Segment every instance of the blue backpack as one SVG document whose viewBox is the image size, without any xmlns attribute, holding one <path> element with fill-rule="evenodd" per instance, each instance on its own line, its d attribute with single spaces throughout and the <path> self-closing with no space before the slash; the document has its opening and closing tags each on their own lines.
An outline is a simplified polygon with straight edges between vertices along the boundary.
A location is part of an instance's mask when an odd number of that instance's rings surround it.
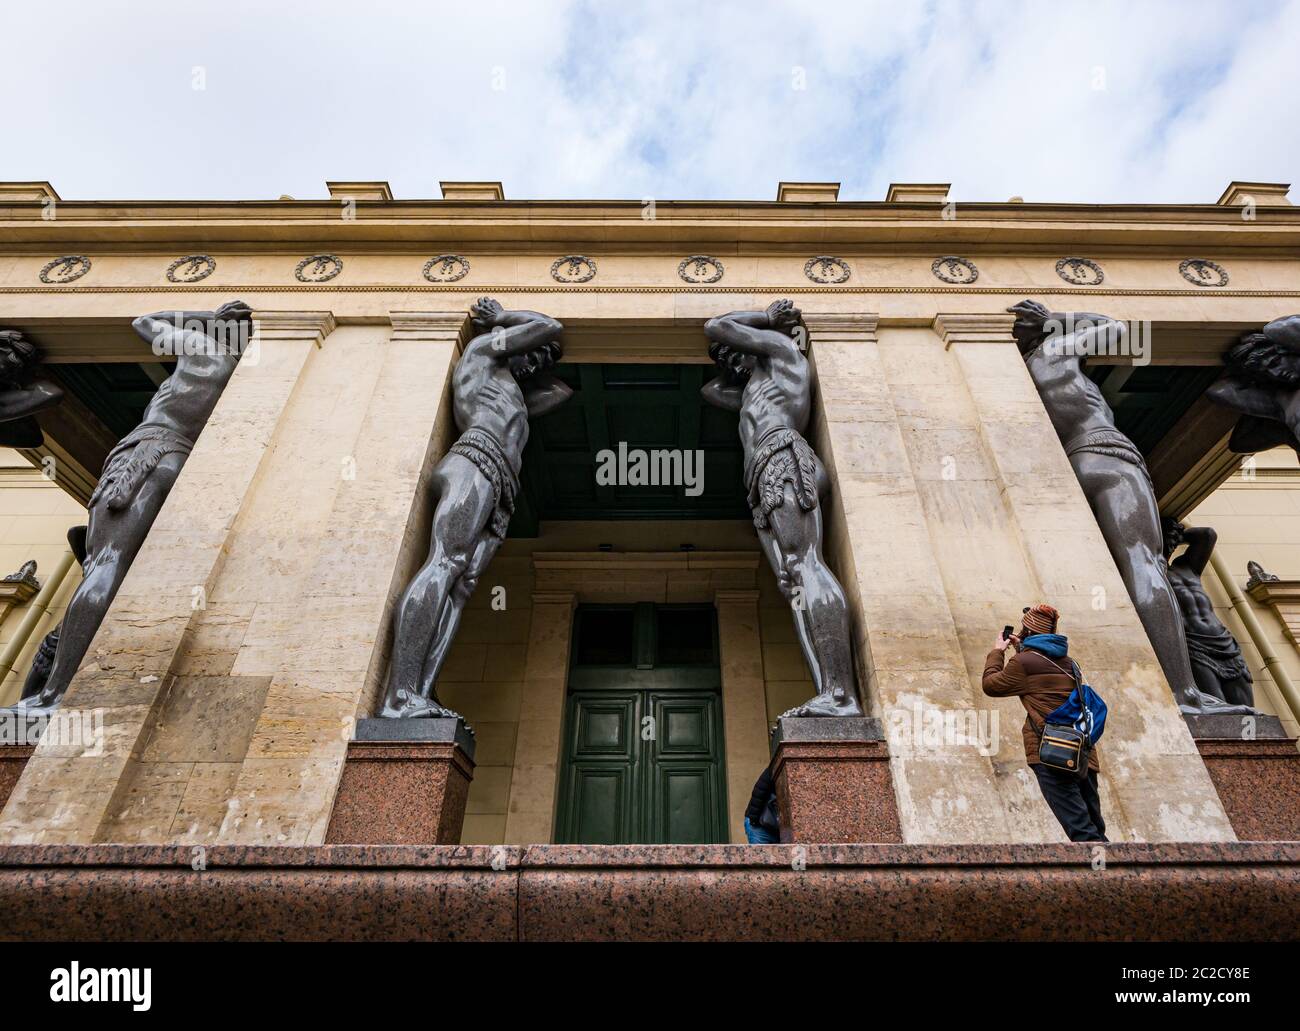
<svg viewBox="0 0 1300 1031">
<path fill-rule="evenodd" d="M 1081 734 L 1086 734 L 1093 745 L 1097 744 L 1103 734 L 1108 711 L 1106 703 L 1092 687 L 1082 681 L 1078 664 L 1072 661 L 1075 687 L 1065 701 L 1046 717 L 1047 724 L 1070 724 Z"/>
</svg>

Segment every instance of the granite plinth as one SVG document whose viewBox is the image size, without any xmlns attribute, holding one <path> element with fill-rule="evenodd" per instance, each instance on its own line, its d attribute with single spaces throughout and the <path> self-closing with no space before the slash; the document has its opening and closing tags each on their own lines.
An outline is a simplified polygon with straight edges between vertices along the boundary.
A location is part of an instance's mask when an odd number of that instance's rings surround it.
<svg viewBox="0 0 1300 1031">
<path fill-rule="evenodd" d="M 1194 740 L 1238 838 L 1253 841 L 1300 841 L 1300 755 L 1295 738 L 1288 736 L 1276 716 L 1249 717 L 1214 715 L 1185 717 Z"/>
<path fill-rule="evenodd" d="M 407 719 L 367 718 L 356 721 L 354 740 L 361 742 L 415 742 L 454 743 L 472 760 L 475 753 L 475 736 L 471 728 L 461 718 Z"/>
<path fill-rule="evenodd" d="M 903 840 L 890 771 L 888 751 L 880 721 L 871 717 L 781 718 L 772 737 L 773 767 L 784 842 L 807 843 L 898 842 Z"/>
<path fill-rule="evenodd" d="M 48 714 L 34 715 L 11 708 L 0 710 L 0 810 L 2 810 L 48 725 L 50 718 Z"/>
<path fill-rule="evenodd" d="M 29 759 L 35 750 L 35 745 L 0 745 L 0 810 L 3 808 L 19 779 Z"/>
<path fill-rule="evenodd" d="M 408 720 L 370 719 L 358 721 L 356 738 L 350 742 L 326 837 L 327 843 L 369 845 L 430 845 L 459 843 L 473 768 L 474 738 L 461 719 L 430 719 Z"/>
<path fill-rule="evenodd" d="M 1122 941 L 1267 941 L 1300 939 L 1300 842 L 1162 843 L 1158 844 L 649 846 L 211 846 L 0 846 L 0 941 L 397 940 L 750 940 L 1049 941 L 1063 938 Z"/>
<path fill-rule="evenodd" d="M 1284 740 L 1288 737 L 1279 718 L 1268 714 L 1259 714 L 1251 716 L 1215 714 L 1194 715 L 1185 714 L 1184 719 L 1195 739 L 1204 739 L 1239 740 L 1248 737 L 1258 740 Z"/>
</svg>

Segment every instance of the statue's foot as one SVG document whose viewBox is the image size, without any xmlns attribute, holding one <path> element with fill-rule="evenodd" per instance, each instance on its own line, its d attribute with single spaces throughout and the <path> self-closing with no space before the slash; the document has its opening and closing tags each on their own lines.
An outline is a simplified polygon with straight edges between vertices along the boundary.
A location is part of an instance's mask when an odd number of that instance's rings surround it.
<svg viewBox="0 0 1300 1031">
<path fill-rule="evenodd" d="M 383 718 L 405 719 L 424 718 L 461 718 L 459 714 L 429 698 L 416 694 L 400 691 L 396 703 L 387 702 L 379 715 Z"/>
<path fill-rule="evenodd" d="M 809 701 L 786 711 L 781 718 L 823 717 L 860 717 L 865 714 L 855 695 L 847 693 L 831 693 L 827 694 L 819 694 Z"/>
<path fill-rule="evenodd" d="M 39 693 L 15 702 L 11 705 L 0 710 L 0 712 L 9 711 L 29 717 L 36 717 L 51 716 L 58 710 L 58 701 L 45 698 Z"/>
<path fill-rule="evenodd" d="M 1260 715 L 1260 711 L 1248 705 L 1231 703 L 1199 690 L 1191 690 L 1182 696 L 1179 707 L 1181 713 L 1185 715 Z"/>
</svg>

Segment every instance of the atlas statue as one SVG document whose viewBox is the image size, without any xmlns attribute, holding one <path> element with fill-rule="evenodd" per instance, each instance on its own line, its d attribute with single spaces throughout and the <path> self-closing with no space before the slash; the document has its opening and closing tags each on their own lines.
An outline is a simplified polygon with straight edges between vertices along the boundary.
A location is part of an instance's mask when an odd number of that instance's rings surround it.
<svg viewBox="0 0 1300 1031">
<path fill-rule="evenodd" d="M 1163 521 L 1166 556 L 1169 560 L 1169 577 L 1182 614 L 1189 656 L 1198 687 L 1205 693 L 1227 702 L 1248 705 L 1254 705 L 1252 677 L 1236 639 L 1219 618 L 1202 582 L 1202 576 L 1217 541 L 1217 533 L 1211 527 L 1188 527 L 1170 517 Z M 1185 543 L 1187 549 L 1174 559 L 1175 551 Z"/>
<path fill-rule="evenodd" d="M 482 298 L 470 309 L 474 336 L 465 347 L 452 377 L 453 413 L 460 436 L 433 471 L 429 485 L 433 510 L 428 558 L 406 588 L 395 610 L 392 654 L 380 716 L 395 718 L 455 718 L 459 715 L 441 704 L 435 693 L 437 679 L 455 637 L 465 605 L 506 535 L 514 507 L 524 449 L 529 435 L 529 419 L 555 409 L 572 395 L 572 389 L 549 371 L 562 354 L 559 321 L 533 311 L 506 311 L 494 299 Z"/>
<path fill-rule="evenodd" d="M 45 440 L 35 414 L 60 404 L 64 396 L 63 389 L 40 371 L 40 350 L 16 330 L 0 331 L 0 446 L 24 449 L 40 447 Z"/>
<path fill-rule="evenodd" d="M 1225 373 L 1205 391 L 1208 398 L 1239 413 L 1240 417 L 1229 439 L 1229 449 L 1235 453 L 1250 454 L 1286 444 L 1300 454 L 1300 314 L 1275 319 L 1257 332 L 1247 333 L 1224 355 Z"/>
<path fill-rule="evenodd" d="M 760 543 L 785 598 L 790 602 L 796 633 L 817 693 L 811 700 L 784 713 L 786 717 L 863 716 L 854 684 L 849 613 L 844 590 L 822 556 L 823 524 L 821 502 L 829 496 L 831 481 L 805 436 L 812 408 L 813 370 L 800 345 L 807 335 L 800 312 L 789 300 L 778 300 L 763 311 L 736 311 L 709 320 L 704 327 L 719 374 L 701 388 L 704 399 L 715 406 L 739 413 L 739 432 L 744 454 L 747 497 Z"/>
<path fill-rule="evenodd" d="M 1053 313 L 1037 302 L 1026 300 L 1007 310 L 1016 315 L 1013 333 L 1032 379 L 1084 493 L 1181 711 L 1187 714 L 1253 714 L 1251 706 L 1230 704 L 1199 689 L 1190 663 L 1181 609 L 1170 580 L 1155 489 L 1141 451 L 1115 425 L 1114 415 L 1099 386 L 1084 372 L 1087 355 L 1114 353 L 1115 337 L 1122 338 L 1128 328 L 1113 318 L 1098 313 Z"/>
<path fill-rule="evenodd" d="M 176 357 L 176 369 L 158 388 L 145 409 L 141 423 L 111 449 L 89 502 L 82 580 L 66 608 L 49 671 L 40 689 L 22 698 L 15 706 L 30 712 L 50 711 L 59 705 L 127 573 L 243 353 L 252 313 L 244 302 L 233 301 L 212 312 L 158 312 L 135 319 L 132 327 L 152 346 L 155 354 Z"/>
</svg>

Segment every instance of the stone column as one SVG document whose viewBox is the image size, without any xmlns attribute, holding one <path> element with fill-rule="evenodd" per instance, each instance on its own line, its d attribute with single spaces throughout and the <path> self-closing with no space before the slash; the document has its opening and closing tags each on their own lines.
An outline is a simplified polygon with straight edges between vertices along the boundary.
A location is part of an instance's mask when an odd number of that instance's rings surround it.
<svg viewBox="0 0 1300 1031">
<path fill-rule="evenodd" d="M 1009 594 L 1003 585 L 1024 583 L 1026 572 L 1038 598 L 1062 610 L 1065 631 L 1088 679 L 1109 702 L 1110 715 L 1099 753 L 1102 765 L 1103 803 L 1112 840 L 1233 840 L 1232 828 L 1175 702 L 1097 524 L 1011 335 L 1011 314 L 940 314 L 933 327 L 955 359 L 977 416 L 978 435 L 1016 529 L 1017 547 L 1005 550 L 1004 565 L 1010 572 L 997 582 L 981 585 L 1009 615 L 990 624 L 992 633 L 1031 600 Z"/>
<path fill-rule="evenodd" d="M 93 748 L 59 746 L 49 737 L 38 746 L 0 816 L 0 843 L 88 843 L 96 841 L 117 804 L 127 796 L 157 716 L 189 648 L 201 644 L 196 630 L 223 570 L 238 516 L 271 450 L 277 428 L 303 370 L 335 325 L 330 312 L 259 313 L 249 351 L 241 360 L 124 581 L 61 705 L 61 711 L 70 721 L 103 716 L 103 743 Z M 193 772 L 193 763 L 158 769 L 160 790 L 175 792 L 175 782 Z M 240 612 L 226 613 L 234 627 L 224 636 L 239 632 Z M 155 840 L 166 840 L 167 826 Z"/>
<path fill-rule="evenodd" d="M 926 380 L 936 355 L 911 347 L 887 366 L 877 336 L 877 316 L 867 313 L 822 314 L 805 312 L 818 376 L 820 398 L 814 436 L 817 449 L 832 478 L 835 492 L 829 505 L 830 547 L 854 615 L 854 641 L 867 710 L 883 720 L 901 836 L 904 842 L 1009 842 L 1026 840 L 1024 830 L 1008 816 L 996 784 L 993 763 L 973 744 L 931 749 L 913 729 L 929 712 L 967 716 L 985 707 L 976 682 L 967 667 L 927 519 L 927 512 L 900 421 L 935 384 Z"/>
<path fill-rule="evenodd" d="M 552 834 L 566 692 L 573 619 L 577 596 L 573 591 L 534 591 L 533 603 L 513 769 L 510 786 L 505 835 L 505 844 L 549 843 Z"/>
<path fill-rule="evenodd" d="M 757 589 L 715 591 L 714 601 L 717 612 L 722 684 L 729 827 L 732 842 L 744 843 L 743 820 L 754 782 L 769 762 L 767 711 L 758 604 L 759 594 Z"/>
<path fill-rule="evenodd" d="M 296 519 L 300 528 L 292 546 L 263 556 L 287 567 L 275 584 L 241 584 L 240 595 L 247 602 L 247 589 L 261 590 L 261 598 L 235 663 L 235 671 L 267 678 L 268 685 L 215 840 L 224 843 L 313 845 L 324 842 L 355 718 L 371 715 L 380 692 L 390 647 L 392 606 L 428 552 L 428 478 L 450 435 L 449 383 L 466 317 L 464 312 L 392 313 L 390 333 L 363 326 L 340 332 L 334 363 L 309 385 L 314 403 L 300 405 L 290 457 L 260 513 L 269 519 Z"/>
</svg>

